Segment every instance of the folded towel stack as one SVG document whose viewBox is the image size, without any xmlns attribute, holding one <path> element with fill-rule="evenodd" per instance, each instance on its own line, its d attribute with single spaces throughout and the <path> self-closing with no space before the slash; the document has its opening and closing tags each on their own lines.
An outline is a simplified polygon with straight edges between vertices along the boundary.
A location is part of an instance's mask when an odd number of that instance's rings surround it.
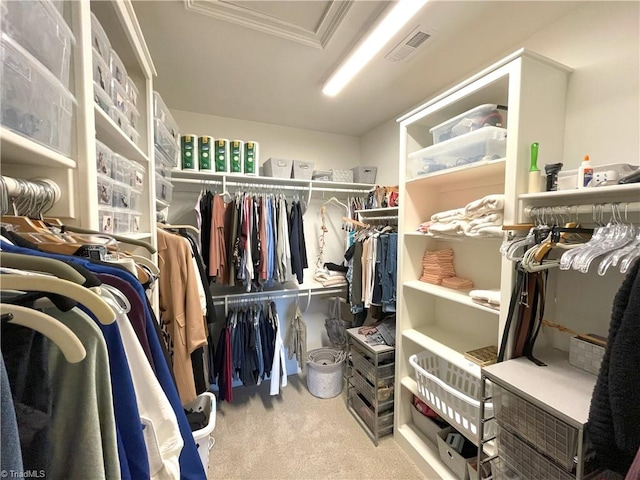
<svg viewBox="0 0 640 480">
<path fill-rule="evenodd" d="M 325 268 L 317 269 L 313 276 L 314 280 L 320 283 L 325 287 L 329 287 L 342 286 L 347 284 L 346 275 L 344 272 L 332 271 Z"/>
<path fill-rule="evenodd" d="M 471 202 L 463 208 L 449 210 L 432 215 L 430 221 L 422 223 L 418 228 L 419 232 L 440 236 L 469 236 L 473 237 L 502 236 L 502 230 L 504 202 L 504 195 L 499 194 L 485 196 L 481 199 Z"/>
<path fill-rule="evenodd" d="M 453 249 L 446 249 L 437 251 L 426 251 L 423 257 L 423 271 L 420 280 L 425 282 L 456 289 L 468 289 L 473 287 L 473 281 L 457 277 L 455 271 L 453 264 Z"/>
</svg>

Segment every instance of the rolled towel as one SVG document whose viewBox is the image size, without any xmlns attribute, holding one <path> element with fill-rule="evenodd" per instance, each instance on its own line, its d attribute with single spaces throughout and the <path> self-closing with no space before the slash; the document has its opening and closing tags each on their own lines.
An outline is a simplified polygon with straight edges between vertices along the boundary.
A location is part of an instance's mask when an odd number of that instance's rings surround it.
<svg viewBox="0 0 640 480">
<path fill-rule="evenodd" d="M 496 305 L 500 305 L 500 291 L 496 289 L 489 290 L 470 290 L 469 295 L 472 299 L 477 300 L 485 301 L 491 304 Z"/>
<path fill-rule="evenodd" d="M 455 220 L 465 220 L 465 213 L 464 208 L 459 208 L 436 213 L 431 216 L 431 222 L 449 222 Z"/>
<path fill-rule="evenodd" d="M 476 218 L 484 214 L 500 211 L 504 209 L 504 194 L 492 194 L 471 202 L 464 208 L 464 215 L 471 218 Z"/>
</svg>

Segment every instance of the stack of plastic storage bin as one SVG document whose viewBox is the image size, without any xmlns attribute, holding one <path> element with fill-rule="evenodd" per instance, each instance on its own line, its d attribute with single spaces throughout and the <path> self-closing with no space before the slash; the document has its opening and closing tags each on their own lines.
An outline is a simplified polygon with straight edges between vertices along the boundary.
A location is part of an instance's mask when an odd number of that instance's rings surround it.
<svg viewBox="0 0 640 480">
<path fill-rule="evenodd" d="M 118 154 L 113 152 L 105 145 L 98 141 L 96 141 L 96 150 L 99 215 L 100 230 L 105 233 L 124 234 L 140 232 L 141 209 L 142 191 L 143 193 L 145 171 L 144 167 L 136 162 L 131 161 Z"/>
<path fill-rule="evenodd" d="M 177 165 L 180 151 L 180 134 L 178 126 L 166 105 L 158 92 L 154 92 L 154 131 L 156 178 L 156 198 L 167 204 L 171 203 L 173 187 L 171 181 L 171 169 Z"/>
<path fill-rule="evenodd" d="M 92 14 L 93 77 L 94 85 L 94 100 L 118 126 L 135 144 L 139 144 L 140 136 L 138 132 L 140 114 L 137 108 L 138 90 L 133 81 L 127 74 L 126 69 L 116 52 L 112 49 L 106 33 L 93 13 Z"/>
<path fill-rule="evenodd" d="M 1 40 L 1 97 L 0 104 L 2 125 L 66 156 L 71 155 L 72 119 L 75 100 L 69 89 L 71 52 L 76 40 L 58 8 L 62 9 L 63 3 L 54 4 L 51 0 L 38 0 L 23 2 L 0 0 Z"/>
</svg>

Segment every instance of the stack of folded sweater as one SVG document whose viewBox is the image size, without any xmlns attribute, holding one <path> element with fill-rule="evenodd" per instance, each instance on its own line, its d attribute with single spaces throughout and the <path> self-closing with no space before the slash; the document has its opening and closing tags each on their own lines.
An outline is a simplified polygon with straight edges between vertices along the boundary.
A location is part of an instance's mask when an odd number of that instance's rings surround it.
<svg viewBox="0 0 640 480">
<path fill-rule="evenodd" d="M 423 271 L 420 280 L 425 282 L 456 289 L 469 289 L 473 287 L 473 281 L 458 277 L 457 278 L 453 264 L 453 249 L 446 249 L 437 251 L 426 251 L 423 257 Z"/>
<path fill-rule="evenodd" d="M 468 236 L 472 237 L 501 236 L 502 231 L 504 200 L 504 195 L 499 194 L 485 196 L 481 199 L 471 202 L 464 207 L 434 214 L 429 221 L 420 225 L 418 231 L 439 236 Z"/>
<path fill-rule="evenodd" d="M 346 272 L 336 271 L 330 270 L 326 268 L 321 268 L 316 270 L 314 274 L 314 280 L 320 283 L 325 287 L 329 287 L 342 286 L 347 284 L 346 276 Z"/>
</svg>

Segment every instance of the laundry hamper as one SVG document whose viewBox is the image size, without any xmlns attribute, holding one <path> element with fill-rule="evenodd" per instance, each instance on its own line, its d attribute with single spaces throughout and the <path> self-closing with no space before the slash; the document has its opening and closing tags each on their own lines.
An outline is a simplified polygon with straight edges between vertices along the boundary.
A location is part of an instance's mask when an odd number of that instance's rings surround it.
<svg viewBox="0 0 640 480">
<path fill-rule="evenodd" d="M 184 409 L 204 413 L 208 420 L 207 425 L 203 428 L 192 432 L 205 472 L 207 472 L 209 463 L 210 451 L 214 444 L 214 440 L 211 435 L 215 427 L 216 419 L 216 398 L 214 394 L 210 392 L 205 392 L 197 396 L 195 400 L 184 406 Z"/>
<path fill-rule="evenodd" d="M 316 397 L 325 399 L 335 397 L 341 393 L 343 385 L 343 367 L 346 357 L 346 353 L 341 350 L 330 348 L 321 348 L 310 351 L 308 355 L 307 366 L 307 385 L 310 393 Z"/>
<path fill-rule="evenodd" d="M 420 397 L 450 424 L 471 438 L 478 439 L 479 434 L 481 379 L 462 369 L 452 364 L 445 359 L 429 351 L 425 350 L 417 355 L 413 355 L 408 359 L 415 371 L 417 384 Z M 484 438 L 492 438 L 495 433 L 495 422 L 486 422 L 484 428 Z M 493 403 L 485 403 L 485 418 L 493 418 Z"/>
</svg>

